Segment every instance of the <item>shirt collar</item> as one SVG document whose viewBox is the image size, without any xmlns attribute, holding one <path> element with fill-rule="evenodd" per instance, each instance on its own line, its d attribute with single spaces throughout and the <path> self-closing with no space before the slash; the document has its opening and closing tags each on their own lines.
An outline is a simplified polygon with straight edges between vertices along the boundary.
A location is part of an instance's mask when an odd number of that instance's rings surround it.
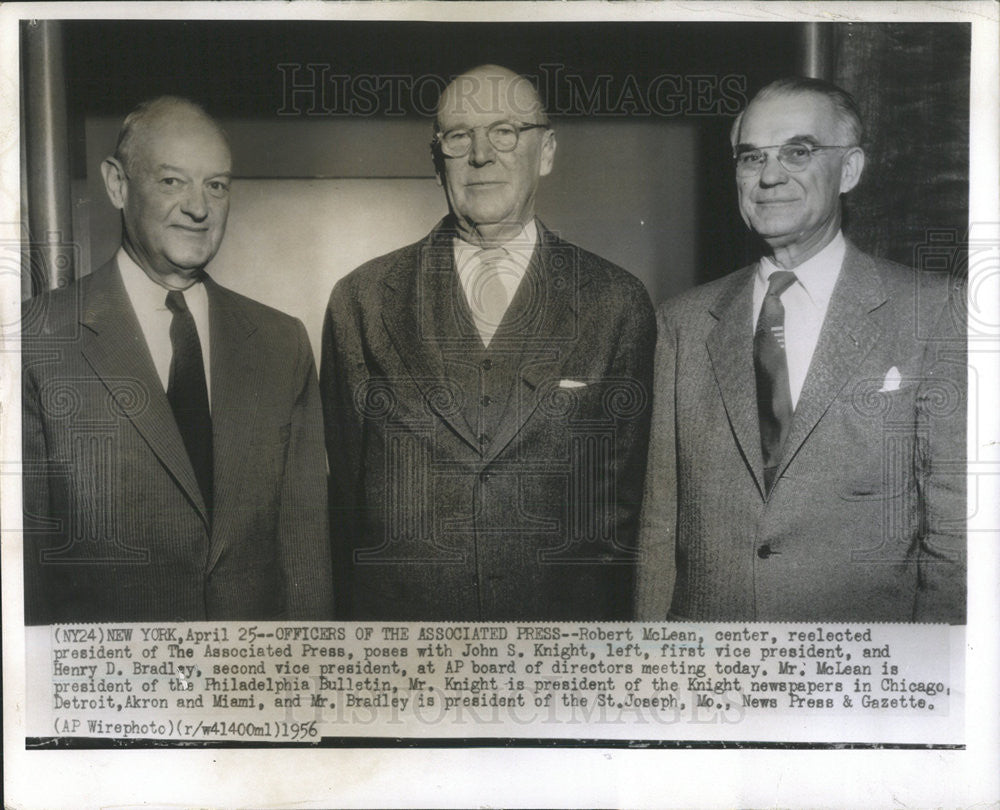
<svg viewBox="0 0 1000 810">
<path fill-rule="evenodd" d="M 141 267 L 129 256 L 124 247 L 120 247 L 115 257 L 126 291 L 136 311 L 147 311 L 166 308 L 166 297 L 169 290 L 153 281 Z M 199 296 L 204 295 L 204 285 L 199 281 L 183 291 L 186 297 L 193 294 Z"/>
<path fill-rule="evenodd" d="M 522 227 L 521 231 L 512 238 L 500 245 L 509 252 L 514 260 L 520 265 L 526 268 L 538 240 L 538 233 L 536 221 L 533 217 Z M 453 241 L 457 268 L 463 266 L 472 256 L 481 251 L 481 247 L 468 242 L 456 236 Z"/>
<path fill-rule="evenodd" d="M 793 269 L 798 282 L 804 289 L 814 305 L 824 309 L 828 304 L 841 269 L 846 251 L 846 243 L 842 231 L 838 231 L 834 238 L 816 254 Z M 766 287 L 771 274 L 781 269 L 766 255 L 758 264 L 757 277 L 758 283 Z"/>
</svg>

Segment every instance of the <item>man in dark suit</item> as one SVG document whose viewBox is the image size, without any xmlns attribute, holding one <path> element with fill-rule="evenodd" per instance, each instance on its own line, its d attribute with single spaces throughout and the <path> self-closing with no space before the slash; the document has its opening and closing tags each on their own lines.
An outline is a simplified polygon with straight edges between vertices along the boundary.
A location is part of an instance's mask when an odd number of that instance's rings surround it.
<svg viewBox="0 0 1000 810">
<path fill-rule="evenodd" d="M 223 131 L 199 107 L 184 99 L 164 97 L 142 105 L 125 120 L 115 154 L 101 165 L 107 191 L 123 218 L 123 245 L 111 261 L 75 284 L 29 301 L 22 323 L 26 622 L 31 624 L 88 621 L 176 621 L 240 619 L 330 619 L 332 604 L 321 408 L 312 354 L 303 325 L 296 320 L 219 286 L 204 271 L 222 241 L 228 214 L 231 156 Z"/>
<path fill-rule="evenodd" d="M 621 269 L 558 238 L 533 217 L 538 180 L 552 169 L 557 140 L 530 82 L 498 66 L 482 66 L 458 78 L 441 94 L 432 149 L 451 213 L 425 239 L 365 264 L 334 286 L 325 323 L 321 378 L 332 485 L 331 515 L 335 568 L 345 574 L 338 615 L 358 619 L 430 620 L 613 619 L 631 616 L 637 522 L 645 463 L 655 324 L 647 293 L 639 281 Z"/>
<path fill-rule="evenodd" d="M 640 616 L 700 620 L 875 621 L 964 621 L 964 471 L 965 366 L 961 286 L 940 274 L 915 271 L 862 253 L 841 234 L 841 197 L 858 183 L 864 166 L 860 118 L 854 100 L 842 90 L 819 80 L 790 79 L 775 82 L 760 92 L 734 124 L 732 139 L 741 214 L 766 247 L 760 262 L 666 302 L 660 311 L 653 424 L 642 535 L 646 563 L 641 576 Z"/>
</svg>

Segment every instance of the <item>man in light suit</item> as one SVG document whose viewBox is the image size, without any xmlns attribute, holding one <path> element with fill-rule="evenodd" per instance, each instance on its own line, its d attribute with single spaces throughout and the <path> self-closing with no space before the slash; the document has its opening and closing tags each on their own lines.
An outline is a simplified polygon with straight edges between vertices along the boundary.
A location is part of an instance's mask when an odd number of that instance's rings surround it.
<svg viewBox="0 0 1000 810">
<path fill-rule="evenodd" d="M 338 283 L 332 292 L 325 324 L 321 376 L 332 486 L 331 519 L 338 579 L 339 615 L 355 619 L 432 620 L 611 619 L 631 616 L 637 523 L 645 464 L 655 324 L 647 293 L 639 281 L 613 264 L 561 240 L 534 218 L 534 201 L 539 178 L 552 170 L 557 141 L 530 82 L 498 66 L 481 66 L 457 78 L 441 95 L 432 150 L 451 213 L 424 240 L 366 263 Z"/>
<path fill-rule="evenodd" d="M 741 215 L 766 246 L 760 262 L 666 302 L 659 313 L 653 423 L 641 541 L 644 551 L 638 614 L 647 619 L 827 621 L 965 621 L 964 535 L 965 363 L 962 285 L 938 273 L 919 272 L 861 253 L 841 232 L 841 196 L 856 186 L 864 167 L 860 118 L 854 100 L 843 90 L 819 80 L 787 78 L 763 88 L 733 125 L 732 138 Z"/>
<path fill-rule="evenodd" d="M 220 127 L 191 101 L 165 96 L 142 105 L 125 119 L 115 154 L 104 161 L 102 171 L 110 200 L 122 212 L 123 244 L 112 260 L 72 286 L 42 295 L 27 304 L 22 322 L 25 606 L 27 622 L 325 619 L 333 616 L 321 412 L 314 363 L 305 330 L 298 321 L 217 285 L 204 271 L 222 241 L 228 213 L 231 166 L 230 150 Z"/>
</svg>

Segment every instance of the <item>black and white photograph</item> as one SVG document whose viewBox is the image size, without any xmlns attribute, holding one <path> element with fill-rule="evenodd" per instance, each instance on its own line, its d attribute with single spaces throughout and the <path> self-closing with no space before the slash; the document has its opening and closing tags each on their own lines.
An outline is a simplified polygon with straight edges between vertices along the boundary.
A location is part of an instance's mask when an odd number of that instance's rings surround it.
<svg viewBox="0 0 1000 810">
<path fill-rule="evenodd" d="M 580 4 L 490 3 L 6 5 L 3 10 L 2 232 L 4 751 L 10 806 L 843 806 L 964 806 L 997 800 L 997 477 L 996 360 L 1000 346 L 995 4 Z"/>
</svg>

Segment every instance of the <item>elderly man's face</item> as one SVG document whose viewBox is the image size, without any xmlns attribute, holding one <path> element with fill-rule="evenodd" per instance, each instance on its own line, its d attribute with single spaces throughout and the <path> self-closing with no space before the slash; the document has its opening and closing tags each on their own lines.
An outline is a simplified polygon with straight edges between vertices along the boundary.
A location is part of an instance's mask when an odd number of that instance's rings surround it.
<svg viewBox="0 0 1000 810">
<path fill-rule="evenodd" d="M 806 168 L 792 173 L 778 162 L 775 149 L 767 150 L 767 160 L 759 173 L 737 177 L 741 214 L 747 225 L 774 248 L 791 246 L 804 250 L 820 246 L 835 234 L 840 222 L 840 194 L 852 189 L 861 175 L 856 159 L 861 150 L 832 149 L 815 151 Z M 797 93 L 753 101 L 742 119 L 738 141 L 740 146 L 759 147 L 798 143 L 818 145 L 847 145 L 846 133 L 841 130 L 833 103 L 824 96 L 813 93 Z"/>
<path fill-rule="evenodd" d="M 224 234 L 228 214 L 231 159 L 228 147 L 217 129 L 202 117 L 181 110 L 175 118 L 155 120 L 137 134 L 121 197 L 127 239 L 142 267 L 170 287 L 193 277 L 216 255 Z"/>
<path fill-rule="evenodd" d="M 458 129 L 469 130 L 473 138 L 468 153 L 462 157 L 443 157 L 443 182 L 452 212 L 465 224 L 475 227 L 528 222 L 534 214 L 534 202 L 539 179 L 551 171 L 555 148 L 553 132 L 543 128 L 521 131 L 514 151 L 502 152 L 494 148 L 487 136 L 487 129 L 495 123 L 532 124 L 543 122 L 544 118 L 530 85 L 524 80 L 500 74 L 473 73 L 460 77 L 443 94 L 437 120 L 441 133 Z"/>
</svg>

